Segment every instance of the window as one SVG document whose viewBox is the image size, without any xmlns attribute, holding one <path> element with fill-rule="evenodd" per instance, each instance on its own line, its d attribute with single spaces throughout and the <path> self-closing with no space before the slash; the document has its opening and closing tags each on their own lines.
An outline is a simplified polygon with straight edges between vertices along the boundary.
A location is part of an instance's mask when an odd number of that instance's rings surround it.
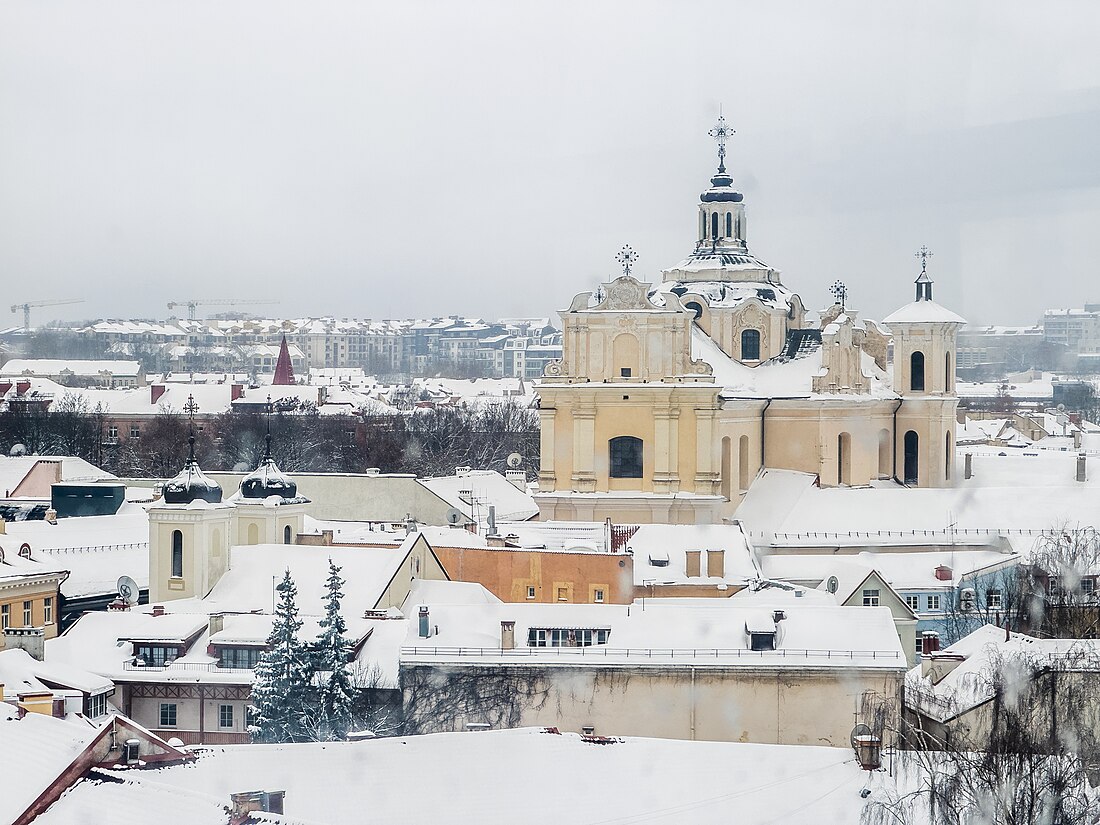
<svg viewBox="0 0 1100 825">
<path fill-rule="evenodd" d="M 108 436 L 109 440 L 113 441 L 117 441 L 118 437 L 119 430 L 117 425 L 112 424 L 108 426 Z"/>
<path fill-rule="evenodd" d="M 726 237 L 732 236 L 733 232 L 732 213 L 727 212 L 725 216 L 725 233 Z"/>
<path fill-rule="evenodd" d="M 52 624 L 54 620 L 53 617 L 53 597 L 46 597 L 44 600 L 44 624 Z"/>
<path fill-rule="evenodd" d="M 0 606 L 0 629 L 7 629 L 10 625 L 10 604 L 5 604 Z"/>
<path fill-rule="evenodd" d="M 175 578 L 181 578 L 183 575 L 183 533 L 179 530 L 173 530 L 172 535 L 171 562 L 171 576 Z"/>
<path fill-rule="evenodd" d="M 174 703 L 160 703 L 160 727 L 175 727 L 177 723 L 177 705 Z"/>
<path fill-rule="evenodd" d="M 919 436 L 914 430 L 910 430 L 905 433 L 903 442 L 904 448 L 904 459 L 903 463 L 904 483 L 909 484 L 919 484 Z"/>
<path fill-rule="evenodd" d="M 233 705 L 229 704 L 221 704 L 219 707 L 219 728 L 233 728 L 234 710 Z"/>
<path fill-rule="evenodd" d="M 750 633 L 750 649 L 754 651 L 762 651 L 775 650 L 775 640 L 776 634 L 773 632 L 761 632 L 759 633 Z"/>
<path fill-rule="evenodd" d="M 1060 581 L 1058 576 L 1050 576 L 1048 582 L 1048 597 L 1053 598 L 1060 597 L 1062 592 Z"/>
<path fill-rule="evenodd" d="M 1080 584 L 1082 594 L 1086 596 L 1091 596 L 1095 591 L 1095 578 L 1082 578 Z"/>
<path fill-rule="evenodd" d="M 906 603 L 909 608 L 915 612 L 919 610 L 919 602 L 920 598 L 919 595 L 906 595 L 905 598 Z"/>
<path fill-rule="evenodd" d="M 534 599 L 536 596 L 536 588 L 533 586 L 527 586 L 527 592 L 526 599 Z"/>
<path fill-rule="evenodd" d="M 604 628 L 529 628 L 528 647 L 583 647 L 606 644 L 610 634 L 610 629 Z"/>
<path fill-rule="evenodd" d="M 135 646 L 135 656 L 139 659 L 143 661 L 145 666 L 150 667 L 162 667 L 176 658 L 178 654 L 178 648 L 174 646 L 170 647 L 162 645 L 144 644 L 139 644 Z"/>
<path fill-rule="evenodd" d="M 1002 592 L 998 589 L 991 589 L 986 592 L 986 606 L 990 609 L 1001 609 L 1002 605 Z"/>
<path fill-rule="evenodd" d="M 915 645 L 915 652 L 918 656 L 923 654 L 923 641 L 922 637 L 918 634 L 916 638 Z"/>
<path fill-rule="evenodd" d="M 936 611 L 940 610 L 940 595 L 929 595 L 927 598 L 927 606 L 929 611 Z"/>
<path fill-rule="evenodd" d="M 140 430 L 139 426 L 135 424 L 131 424 L 129 430 L 130 438 L 135 439 L 140 439 Z"/>
<path fill-rule="evenodd" d="M 90 695 L 86 697 L 84 704 L 84 713 L 88 718 L 93 719 L 103 716 L 107 713 L 107 693 L 103 693 L 96 695 Z"/>
<path fill-rule="evenodd" d="M 632 377 L 632 368 L 626 367 L 620 369 L 620 376 L 624 378 L 628 378 Z"/>
<path fill-rule="evenodd" d="M 919 351 L 916 351 L 911 354 L 910 362 L 910 390 L 916 392 L 925 390 L 925 359 L 923 353 Z"/>
<path fill-rule="evenodd" d="M 742 331 L 741 338 L 741 361 L 760 360 L 760 331 L 753 329 L 747 329 Z"/>
<path fill-rule="evenodd" d="M 568 587 L 557 587 L 557 600 L 563 602 L 568 601 Z"/>
<path fill-rule="evenodd" d="M 717 212 L 711 214 L 711 235 L 712 239 L 717 239 L 719 235 L 719 217 Z"/>
<path fill-rule="evenodd" d="M 23 601 L 23 627 L 30 627 L 32 623 L 32 601 Z"/>
<path fill-rule="evenodd" d="M 292 529 L 288 524 L 284 528 L 283 543 L 288 545 L 292 543 Z"/>
<path fill-rule="evenodd" d="M 255 669 L 263 652 L 263 648 L 242 647 L 238 648 L 230 647 L 218 647 L 219 667 L 229 669 Z"/>
<path fill-rule="evenodd" d="M 602 589 L 596 589 L 594 592 L 594 602 L 598 603 L 602 603 L 605 601 L 604 590 Z"/>
<path fill-rule="evenodd" d="M 863 602 L 863 606 L 879 606 L 880 592 L 878 589 L 864 589 L 862 594 Z"/>
<path fill-rule="evenodd" d="M 610 478 L 643 478 L 643 443 L 641 439 L 631 436 L 620 436 L 610 440 L 609 444 L 610 462 Z"/>
</svg>

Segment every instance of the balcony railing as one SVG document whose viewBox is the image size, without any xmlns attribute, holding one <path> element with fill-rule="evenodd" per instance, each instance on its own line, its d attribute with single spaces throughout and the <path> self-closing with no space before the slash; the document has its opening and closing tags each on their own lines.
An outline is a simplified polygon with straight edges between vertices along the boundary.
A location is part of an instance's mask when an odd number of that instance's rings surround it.
<svg viewBox="0 0 1100 825">
<path fill-rule="evenodd" d="M 242 673 L 254 673 L 253 669 L 247 668 L 221 668 L 218 663 L 182 662 L 175 661 L 159 665 L 147 665 L 138 661 L 126 661 L 123 665 L 124 671 L 155 672 L 162 672 L 167 670 L 184 671 L 194 671 L 231 674 Z"/>
<path fill-rule="evenodd" d="M 464 658 L 491 657 L 508 659 L 553 656 L 577 657 L 589 659 L 668 660 L 687 661 L 733 659 L 747 661 L 786 659 L 836 661 L 863 659 L 892 662 L 905 660 L 900 651 L 882 650 L 847 650 L 787 648 L 758 651 L 741 648 L 613 648 L 603 645 L 564 647 L 517 647 L 513 649 L 502 649 L 498 647 L 419 646 L 401 647 L 401 656 L 412 658 Z"/>
</svg>

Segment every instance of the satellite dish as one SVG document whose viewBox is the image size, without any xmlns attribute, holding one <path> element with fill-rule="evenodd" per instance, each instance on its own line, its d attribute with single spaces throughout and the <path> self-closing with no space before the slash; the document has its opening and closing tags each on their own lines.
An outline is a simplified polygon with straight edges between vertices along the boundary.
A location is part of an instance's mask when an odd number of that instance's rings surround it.
<svg viewBox="0 0 1100 825">
<path fill-rule="evenodd" d="M 139 588 L 136 582 L 129 576 L 123 575 L 118 579 L 117 586 L 117 591 L 121 599 L 129 605 L 137 605 L 139 598 Z"/>
<path fill-rule="evenodd" d="M 522 455 L 516 452 L 512 452 L 507 458 L 507 466 L 512 469 L 516 469 L 520 467 L 523 461 Z"/>
<path fill-rule="evenodd" d="M 857 749 L 857 739 L 860 737 L 872 735 L 872 730 L 867 724 L 860 723 L 855 725 L 850 734 L 850 742 L 853 749 Z"/>
<path fill-rule="evenodd" d="M 839 582 L 836 576 L 830 576 L 827 581 L 826 588 L 829 593 L 834 594 L 838 591 L 839 586 Z"/>
<path fill-rule="evenodd" d="M 19 457 L 27 455 L 27 450 L 26 446 L 20 443 L 16 443 L 9 449 L 9 456 L 14 457 Z"/>
<path fill-rule="evenodd" d="M 446 514 L 446 518 L 449 525 L 456 526 L 463 523 L 466 519 L 465 515 L 458 508 L 450 507 Z"/>
</svg>

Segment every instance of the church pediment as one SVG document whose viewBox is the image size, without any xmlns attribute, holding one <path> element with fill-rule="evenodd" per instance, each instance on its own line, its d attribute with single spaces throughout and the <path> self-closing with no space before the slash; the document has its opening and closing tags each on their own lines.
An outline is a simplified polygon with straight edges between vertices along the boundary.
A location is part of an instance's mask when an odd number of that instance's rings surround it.
<svg viewBox="0 0 1100 825">
<path fill-rule="evenodd" d="M 600 301 L 597 305 L 591 308 L 598 311 L 658 311 L 662 309 L 651 302 L 648 297 L 651 284 L 641 282 L 629 275 L 623 275 L 603 286 L 595 296 Z"/>
</svg>

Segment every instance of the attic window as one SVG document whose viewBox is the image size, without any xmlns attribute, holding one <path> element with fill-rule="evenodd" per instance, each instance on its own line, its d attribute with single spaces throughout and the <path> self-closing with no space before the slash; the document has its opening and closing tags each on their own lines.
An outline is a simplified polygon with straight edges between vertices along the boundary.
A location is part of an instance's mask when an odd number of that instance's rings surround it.
<svg viewBox="0 0 1100 825">
<path fill-rule="evenodd" d="M 752 632 L 749 634 L 750 638 L 750 649 L 754 651 L 761 651 L 776 650 L 776 643 L 775 645 L 776 636 L 775 631 L 771 632 Z"/>
<path fill-rule="evenodd" d="M 606 644 L 611 632 L 609 628 L 530 628 L 528 636 L 528 647 L 583 647 Z"/>
<path fill-rule="evenodd" d="M 667 552 L 661 551 L 651 552 L 649 556 L 649 565 L 656 567 L 669 567 L 669 557 Z"/>
</svg>

